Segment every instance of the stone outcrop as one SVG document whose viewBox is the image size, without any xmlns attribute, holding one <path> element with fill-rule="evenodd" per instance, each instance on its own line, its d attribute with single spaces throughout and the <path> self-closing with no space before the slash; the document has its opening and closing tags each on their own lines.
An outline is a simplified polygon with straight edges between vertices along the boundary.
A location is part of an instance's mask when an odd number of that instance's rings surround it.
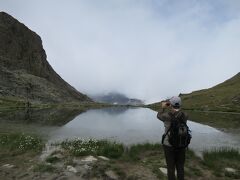
<svg viewBox="0 0 240 180">
<path fill-rule="evenodd" d="M 46 54 L 43 48 L 41 38 L 34 32 L 29 29 L 23 24 L 6 13 L 0 12 L 0 87 L 0 98 L 2 99 L 10 97 L 17 99 L 39 102 L 70 102 L 75 101 L 79 102 L 88 101 L 92 101 L 87 96 L 79 92 L 62 79 L 53 69 L 49 63 L 48 63 Z"/>
</svg>

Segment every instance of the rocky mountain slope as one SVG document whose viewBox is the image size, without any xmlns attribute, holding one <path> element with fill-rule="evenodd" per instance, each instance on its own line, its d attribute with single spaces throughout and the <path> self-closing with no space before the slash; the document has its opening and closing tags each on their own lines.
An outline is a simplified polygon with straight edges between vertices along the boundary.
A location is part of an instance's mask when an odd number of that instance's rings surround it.
<svg viewBox="0 0 240 180">
<path fill-rule="evenodd" d="M 0 88 L 0 101 L 24 101 L 42 103 L 51 102 L 55 103 L 60 102 L 75 102 L 92 101 L 87 96 L 79 92 L 66 82 L 56 73 L 48 62 L 46 54 L 43 48 L 41 38 L 34 32 L 29 29 L 23 24 L 18 21 L 11 16 L 4 12 L 0 12 Z"/>
<path fill-rule="evenodd" d="M 180 94 L 181 97 L 183 102 L 183 108 L 188 109 L 206 110 L 223 111 L 229 111 L 240 112 L 240 73 L 238 73 L 238 74 L 220 84 L 208 89 L 198 90 L 200 91 L 195 91 L 189 94 Z M 154 109 L 155 109 L 159 108 L 160 104 L 161 103 L 156 103 L 148 106 Z"/>
</svg>

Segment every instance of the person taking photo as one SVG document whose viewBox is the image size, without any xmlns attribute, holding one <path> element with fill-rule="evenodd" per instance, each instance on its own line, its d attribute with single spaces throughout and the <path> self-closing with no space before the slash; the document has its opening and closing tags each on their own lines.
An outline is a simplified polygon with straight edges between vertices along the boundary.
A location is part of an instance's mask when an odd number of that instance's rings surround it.
<svg viewBox="0 0 240 180">
<path fill-rule="evenodd" d="M 161 108 L 156 117 L 164 123 L 165 131 L 162 138 L 162 142 L 166 161 L 167 167 L 168 180 L 174 180 L 176 179 L 175 174 L 175 168 L 177 171 L 177 179 L 180 180 L 184 180 L 184 172 L 185 154 L 186 148 L 190 142 L 191 138 L 191 134 L 189 129 L 187 125 L 188 115 L 184 112 L 181 109 L 181 98 L 177 96 L 174 96 L 168 100 L 161 103 Z"/>
</svg>

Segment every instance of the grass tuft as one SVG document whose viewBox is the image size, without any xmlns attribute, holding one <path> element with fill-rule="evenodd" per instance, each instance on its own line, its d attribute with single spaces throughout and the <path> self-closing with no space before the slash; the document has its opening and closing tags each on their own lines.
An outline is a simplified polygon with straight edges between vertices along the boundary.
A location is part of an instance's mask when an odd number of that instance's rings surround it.
<svg viewBox="0 0 240 180">
<path fill-rule="evenodd" d="M 135 161 L 140 160 L 140 154 L 147 151 L 152 150 L 150 151 L 158 150 L 156 151 L 161 150 L 162 150 L 162 145 L 160 144 L 154 144 L 147 143 L 143 144 L 139 144 L 133 145 L 129 148 L 128 152 L 128 156 L 130 159 Z"/>
<path fill-rule="evenodd" d="M 34 172 L 52 172 L 56 169 L 51 165 L 43 163 L 39 163 L 41 164 L 36 164 L 33 169 Z"/>
<path fill-rule="evenodd" d="M 219 149 L 215 149 L 211 151 L 205 151 L 203 154 L 203 164 L 205 165 L 212 170 L 215 175 L 221 177 L 221 176 L 234 177 L 240 178 L 240 154 L 238 150 L 237 149 L 229 148 L 221 148 Z M 226 167 L 235 169 L 237 171 L 234 173 L 230 173 L 225 171 L 225 168 L 228 168 Z"/>
<path fill-rule="evenodd" d="M 46 162 L 50 163 L 54 163 L 60 161 L 60 159 L 58 157 L 54 156 L 49 156 L 46 158 Z"/>
</svg>

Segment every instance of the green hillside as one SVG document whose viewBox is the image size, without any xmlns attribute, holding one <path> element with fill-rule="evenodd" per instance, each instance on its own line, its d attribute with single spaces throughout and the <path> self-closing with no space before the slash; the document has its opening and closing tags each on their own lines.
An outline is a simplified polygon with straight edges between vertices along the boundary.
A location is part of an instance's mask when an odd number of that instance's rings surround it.
<svg viewBox="0 0 240 180">
<path fill-rule="evenodd" d="M 217 85 L 211 88 L 192 92 L 193 93 L 187 94 L 180 94 L 181 97 L 183 102 L 183 109 L 195 110 L 216 111 L 217 111 L 240 112 L 240 72 L 233 77 L 220 84 Z M 147 106 L 149 107 L 156 110 L 160 107 L 160 103 L 155 103 Z"/>
</svg>

